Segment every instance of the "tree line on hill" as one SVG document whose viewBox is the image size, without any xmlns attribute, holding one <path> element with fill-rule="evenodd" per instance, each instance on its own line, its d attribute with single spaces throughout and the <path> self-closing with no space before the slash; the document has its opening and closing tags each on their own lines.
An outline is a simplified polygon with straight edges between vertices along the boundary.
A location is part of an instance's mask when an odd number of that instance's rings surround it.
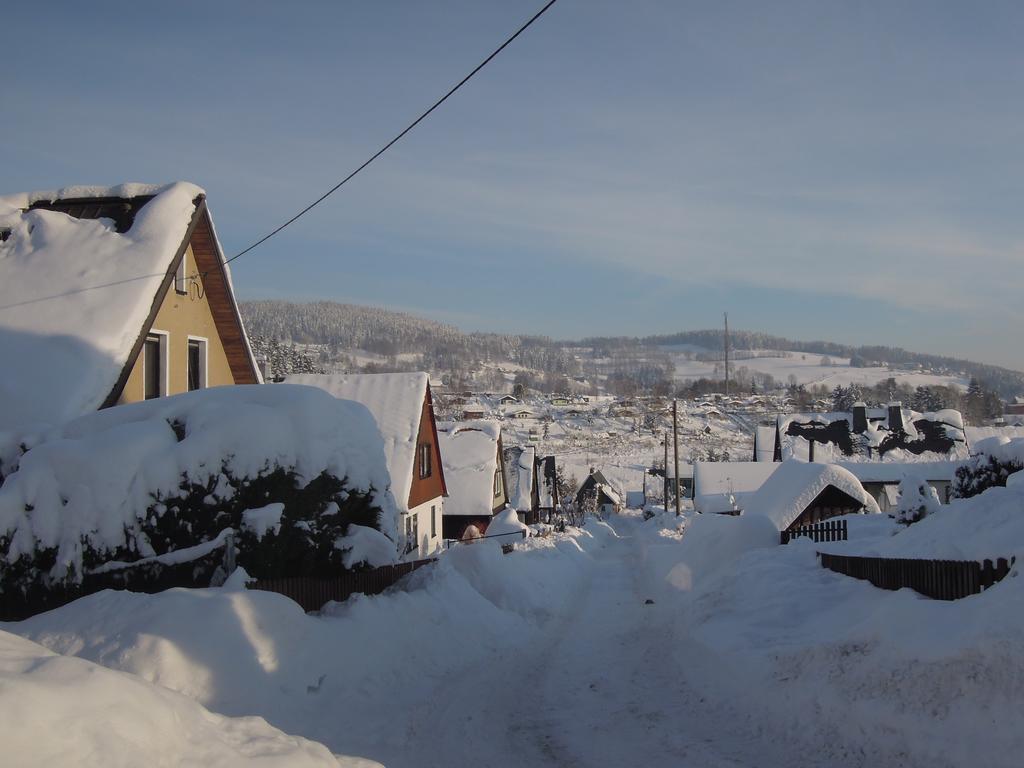
<svg viewBox="0 0 1024 768">
<path fill-rule="evenodd" d="M 589 386 L 578 382 L 604 381 L 606 390 L 617 395 L 671 394 L 675 368 L 667 346 L 698 347 L 694 355 L 710 361 L 721 361 L 724 337 L 721 328 L 645 337 L 594 337 L 576 341 L 558 341 L 544 336 L 489 333 L 466 333 L 452 325 L 382 308 L 326 302 L 296 302 L 263 300 L 239 302 L 249 334 L 289 347 L 299 344 L 319 345 L 315 364 L 324 369 L 396 370 L 427 369 L 439 373 L 452 388 L 482 388 L 498 390 L 507 384 L 505 376 L 487 364 L 506 360 L 532 372 L 531 384 L 541 388 L 563 385 L 573 379 L 577 388 Z M 948 357 L 915 353 L 891 346 L 853 346 L 821 341 L 802 342 L 758 332 L 738 330 L 729 332 L 735 361 L 790 351 L 849 358 L 852 366 L 895 366 L 975 379 L 983 389 L 1007 400 L 1024 392 L 1024 372 Z M 735 366 L 730 375 L 731 389 L 746 391 L 772 391 L 796 385 L 753 370 L 757 362 Z M 356 349 L 382 356 L 385 360 L 356 366 L 349 356 Z M 702 395 L 710 382 L 723 376 L 721 370 L 708 380 L 689 383 L 683 388 Z"/>
</svg>

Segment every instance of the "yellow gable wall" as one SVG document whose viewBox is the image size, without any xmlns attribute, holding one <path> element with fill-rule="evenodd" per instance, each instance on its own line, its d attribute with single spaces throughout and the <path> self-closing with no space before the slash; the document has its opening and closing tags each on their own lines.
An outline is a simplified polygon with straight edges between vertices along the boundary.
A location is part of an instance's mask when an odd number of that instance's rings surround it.
<svg viewBox="0 0 1024 768">
<path fill-rule="evenodd" d="M 187 358 L 188 336 L 199 337 L 207 339 L 207 387 L 235 384 L 205 293 L 200 298 L 197 284 L 201 283 L 201 278 L 196 278 L 195 284 L 190 285 L 188 294 L 179 294 L 172 283 L 165 296 L 151 330 L 168 333 L 168 394 L 175 394 L 187 391 Z M 118 404 L 134 402 L 144 399 L 143 364 L 144 349 L 134 363 Z M 185 254 L 186 263 L 185 275 L 196 275 L 197 267 L 190 245 Z"/>
</svg>

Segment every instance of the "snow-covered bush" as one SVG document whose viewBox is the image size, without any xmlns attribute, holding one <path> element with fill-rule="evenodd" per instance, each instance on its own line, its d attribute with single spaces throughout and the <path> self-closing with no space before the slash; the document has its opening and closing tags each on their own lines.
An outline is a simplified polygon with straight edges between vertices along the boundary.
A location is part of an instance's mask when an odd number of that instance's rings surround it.
<svg viewBox="0 0 1024 768">
<path fill-rule="evenodd" d="M 903 478 L 899 485 L 899 499 L 895 515 L 897 522 L 903 525 L 908 525 L 918 522 L 941 508 L 941 504 L 937 493 L 925 480 L 909 475 Z"/>
<path fill-rule="evenodd" d="M 955 480 L 953 486 L 953 496 L 957 498 L 969 498 L 980 494 L 989 488 L 1005 486 L 1007 478 L 1012 474 L 1024 469 L 1024 462 L 1014 457 L 1000 457 L 984 454 L 980 454 L 975 456 L 967 463 L 957 468 Z"/>
<path fill-rule="evenodd" d="M 237 562 L 255 577 L 332 574 L 363 559 L 346 536 L 351 525 L 375 528 L 394 541 L 397 537 L 397 513 L 390 491 L 381 437 L 369 412 L 358 403 L 338 400 L 317 389 L 291 385 L 216 388 L 109 409 L 78 419 L 33 442 L 0 486 L 0 591 L 8 604 L 12 594 L 43 601 L 48 593 L 84 591 L 83 581 L 116 567 L 126 573 L 126 586 L 132 586 L 132 577 L 163 565 L 159 556 L 190 549 L 199 557 L 185 583 L 205 586 L 218 562 L 204 545 L 231 531 L 237 544 Z M 148 567 L 126 569 L 110 565 L 141 562 Z"/>
</svg>

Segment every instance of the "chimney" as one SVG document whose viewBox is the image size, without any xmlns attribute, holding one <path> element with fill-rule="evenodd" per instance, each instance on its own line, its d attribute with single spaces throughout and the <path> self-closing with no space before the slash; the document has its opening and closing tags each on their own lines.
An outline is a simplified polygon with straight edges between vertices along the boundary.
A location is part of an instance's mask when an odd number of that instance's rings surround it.
<svg viewBox="0 0 1024 768">
<path fill-rule="evenodd" d="M 853 406 L 853 432 L 856 434 L 862 434 L 867 431 L 868 426 L 866 413 L 867 407 L 864 402 L 856 402 Z"/>
<path fill-rule="evenodd" d="M 904 430 L 904 426 L 901 402 L 891 402 L 888 407 L 888 425 L 890 432 L 895 432 Z"/>
<path fill-rule="evenodd" d="M 815 440 L 811 439 L 809 442 L 809 446 L 808 461 L 812 464 L 815 460 Z"/>
</svg>

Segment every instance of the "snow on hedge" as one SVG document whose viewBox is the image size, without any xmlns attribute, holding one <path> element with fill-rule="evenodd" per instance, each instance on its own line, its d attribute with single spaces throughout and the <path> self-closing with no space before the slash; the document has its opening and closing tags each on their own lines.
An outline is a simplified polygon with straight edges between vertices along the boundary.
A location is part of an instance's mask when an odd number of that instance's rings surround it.
<svg viewBox="0 0 1024 768">
<path fill-rule="evenodd" d="M 162 686 L 76 658 L 61 656 L 27 640 L 0 630 L 0 737 L 4 764 L 24 768 L 59 766 L 126 768 L 143 765 L 284 768 L 324 768 L 367 763 L 335 758 L 325 746 L 283 733 L 258 717 L 231 718 L 213 713 L 186 696 Z"/>
<path fill-rule="evenodd" d="M 8 564 L 38 550 L 57 549 L 50 577 L 58 579 L 70 572 L 82 574 L 84 548 L 106 552 L 126 547 L 144 558 L 156 554 L 140 529 L 148 516 L 167 512 L 155 500 L 176 494 L 183 480 L 209 489 L 205 501 L 211 517 L 232 491 L 225 473 L 237 478 L 253 478 L 277 466 L 294 472 L 306 482 L 325 472 L 345 480 L 349 491 L 368 492 L 380 510 L 379 529 L 392 540 L 397 540 L 397 515 L 384 458 L 382 440 L 372 417 L 363 405 L 336 399 L 315 388 L 281 384 L 215 388 L 113 408 L 86 415 L 42 436 L 24 455 L 0 487 L 0 538 L 11 538 L 6 557 Z M 249 513 L 253 526 L 271 525 L 269 510 Z"/>
<path fill-rule="evenodd" d="M 194 199 L 204 191 L 195 185 L 180 182 L 161 187 L 132 184 L 109 188 L 73 187 L 51 192 L 29 193 L 0 197 L 0 230 L 10 230 L 6 241 L 0 242 L 0 358 L 18 363 L 5 366 L 0 382 L 0 430 L 33 423 L 57 424 L 98 408 L 114 386 L 143 327 L 162 280 L 183 241 L 195 209 Z M 84 197 L 117 197 L 156 195 L 137 212 L 131 229 L 119 234 L 109 219 L 78 219 L 57 211 L 25 209 L 34 202 Z"/>
</svg>

